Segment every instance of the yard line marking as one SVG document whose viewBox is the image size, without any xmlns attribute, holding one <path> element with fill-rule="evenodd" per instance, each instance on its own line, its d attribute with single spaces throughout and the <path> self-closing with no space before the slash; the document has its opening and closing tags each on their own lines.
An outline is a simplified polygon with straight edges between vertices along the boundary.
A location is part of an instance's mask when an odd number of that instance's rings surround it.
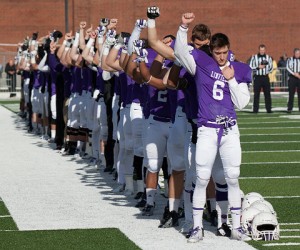
<svg viewBox="0 0 300 250">
<path fill-rule="evenodd" d="M 262 246 L 271 246 L 269 247 L 276 246 L 296 246 L 300 245 L 300 243 L 297 243 L 289 242 L 287 243 L 274 243 L 262 244 Z M 281 238 L 285 238 L 283 237 L 281 236 Z"/>
<path fill-rule="evenodd" d="M 247 124 L 275 124 L 284 123 L 285 125 L 286 121 L 282 120 L 284 121 L 276 121 L 264 122 L 259 121 L 258 123 L 256 118 L 256 122 L 239 122 L 238 124 L 242 125 Z M 299 123 L 299 121 L 288 121 L 290 125 L 290 123 Z"/>
<path fill-rule="evenodd" d="M 271 153 L 275 152 L 279 153 L 294 152 L 300 152 L 300 150 L 269 150 L 269 151 L 267 150 L 265 151 L 242 151 L 242 153 Z"/>
<path fill-rule="evenodd" d="M 0 215 L 0 219 L 1 218 L 11 217 L 11 215 Z"/>
<path fill-rule="evenodd" d="M 256 130 L 269 129 L 267 130 L 276 129 L 299 129 L 299 128 L 298 126 L 292 127 L 285 127 L 279 126 L 281 127 L 261 127 L 257 128 L 253 127 L 248 127 L 240 128 L 239 126 L 239 130 L 243 130 L 250 129 Z"/>
<path fill-rule="evenodd" d="M 266 196 L 263 198 L 270 199 L 285 199 L 296 198 L 300 198 L 300 196 Z"/>
<path fill-rule="evenodd" d="M 242 163 L 242 165 L 252 165 L 267 164 L 295 164 L 300 163 L 300 161 L 294 161 L 292 162 L 256 162 Z"/>
<path fill-rule="evenodd" d="M 300 230 L 300 229 L 280 229 L 280 231 L 285 232 L 299 232 Z"/>
<path fill-rule="evenodd" d="M 19 232 L 19 230 L 0 230 L 0 232 Z"/>
<path fill-rule="evenodd" d="M 239 179 L 296 179 L 300 178 L 300 176 L 274 176 L 266 177 L 262 177 L 256 176 L 258 177 L 239 177 Z"/>
<path fill-rule="evenodd" d="M 289 135 L 300 135 L 300 133 L 287 133 L 273 134 L 268 133 L 266 134 L 241 134 L 241 136 L 267 136 L 265 135 L 270 136 L 274 136 Z"/>
<path fill-rule="evenodd" d="M 281 143 L 279 144 L 286 143 L 299 143 L 299 141 L 255 141 L 251 142 L 240 142 L 243 144 L 250 144 L 263 143 L 261 144 L 266 143 Z"/>
<path fill-rule="evenodd" d="M 300 225 L 300 223 L 278 223 L 281 225 Z"/>
</svg>

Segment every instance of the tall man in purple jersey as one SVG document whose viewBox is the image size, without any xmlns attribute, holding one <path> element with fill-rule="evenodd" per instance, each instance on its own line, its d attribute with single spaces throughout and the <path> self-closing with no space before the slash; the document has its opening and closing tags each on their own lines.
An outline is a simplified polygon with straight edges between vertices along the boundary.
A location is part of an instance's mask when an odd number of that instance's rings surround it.
<svg viewBox="0 0 300 250">
<path fill-rule="evenodd" d="M 202 51 L 194 50 L 190 53 L 187 43 L 187 33 L 189 24 L 193 21 L 195 17 L 193 13 L 186 13 L 182 15 L 181 25 L 177 33 L 175 48 L 175 55 L 180 62 L 195 79 L 195 83 L 197 88 L 198 102 L 198 107 L 197 122 L 198 130 L 197 134 L 199 143 L 196 146 L 196 186 L 193 201 L 193 213 L 194 227 L 190 234 L 188 241 L 192 243 L 197 242 L 203 239 L 203 225 L 202 218 L 206 195 L 205 191 L 210 178 L 212 169 L 217 153 L 219 152 L 223 165 L 225 178 L 228 186 L 228 197 L 232 218 L 232 231 L 231 238 L 245 241 L 250 239 L 241 228 L 240 223 L 241 199 L 238 178 L 240 173 L 241 155 L 241 150 L 239 134 L 234 106 L 240 109 L 244 108 L 248 103 L 250 99 L 250 95 L 248 85 L 251 81 L 251 70 L 248 65 L 236 62 L 229 62 L 227 58 L 230 45 L 228 37 L 222 33 L 218 33 L 212 36 L 210 44 L 211 57 Z"/>
</svg>

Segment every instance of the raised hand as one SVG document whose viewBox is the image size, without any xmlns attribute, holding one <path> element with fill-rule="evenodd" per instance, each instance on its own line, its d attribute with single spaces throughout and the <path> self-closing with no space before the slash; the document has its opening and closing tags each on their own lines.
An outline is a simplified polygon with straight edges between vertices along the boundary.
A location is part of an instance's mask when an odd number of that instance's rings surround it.
<svg viewBox="0 0 300 250">
<path fill-rule="evenodd" d="M 85 21 L 81 21 L 80 24 L 80 29 L 85 29 L 87 24 Z"/>
<path fill-rule="evenodd" d="M 114 45 L 116 41 L 115 37 L 116 35 L 116 31 L 114 30 L 108 30 L 107 33 L 106 39 L 105 43 L 110 46 Z"/>
<path fill-rule="evenodd" d="M 106 31 L 106 27 L 104 26 L 99 26 L 97 27 L 98 33 L 98 37 L 103 37 Z"/>
<path fill-rule="evenodd" d="M 110 22 L 111 21 L 107 18 L 102 18 L 100 21 L 100 26 L 102 26 L 106 27 Z"/>
<path fill-rule="evenodd" d="M 154 6 L 150 6 L 152 7 L 148 7 L 147 10 L 147 17 L 150 19 L 154 19 L 160 16 L 160 12 L 158 7 Z"/>
<path fill-rule="evenodd" d="M 192 23 L 195 18 L 195 17 L 194 13 L 184 13 L 182 16 L 181 21 L 181 25 L 185 27 L 188 27 L 190 23 Z"/>
<path fill-rule="evenodd" d="M 118 19 L 111 19 L 109 25 L 108 24 L 107 29 L 116 29 L 117 27 L 117 25 Z"/>
<path fill-rule="evenodd" d="M 136 24 L 136 26 L 140 28 L 141 29 L 148 27 L 147 26 L 147 21 L 143 19 L 137 19 Z"/>
</svg>

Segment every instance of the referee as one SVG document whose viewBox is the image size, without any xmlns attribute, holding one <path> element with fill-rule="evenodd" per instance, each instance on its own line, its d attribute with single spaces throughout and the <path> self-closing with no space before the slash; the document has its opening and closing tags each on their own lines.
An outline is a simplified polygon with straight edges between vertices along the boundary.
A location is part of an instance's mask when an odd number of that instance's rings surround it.
<svg viewBox="0 0 300 250">
<path fill-rule="evenodd" d="M 293 57 L 288 58 L 287 63 L 287 70 L 289 74 L 288 86 L 289 92 L 289 96 L 287 108 L 287 112 L 290 113 L 292 112 L 294 100 L 294 96 L 296 88 L 297 88 L 298 100 L 298 107 L 300 112 L 300 50 L 299 48 L 295 48 Z"/>
<path fill-rule="evenodd" d="M 255 74 L 254 75 L 254 96 L 253 109 L 253 113 L 258 113 L 259 107 L 260 92 L 262 88 L 264 93 L 265 99 L 265 105 L 267 112 L 268 113 L 272 113 L 271 108 L 271 104 L 270 83 L 268 75 L 268 74 L 272 72 L 273 68 L 273 65 L 271 56 L 267 55 L 266 52 L 266 46 L 262 44 L 260 45 L 259 46 L 259 53 L 251 57 L 250 66 L 252 70 L 256 70 Z"/>
</svg>

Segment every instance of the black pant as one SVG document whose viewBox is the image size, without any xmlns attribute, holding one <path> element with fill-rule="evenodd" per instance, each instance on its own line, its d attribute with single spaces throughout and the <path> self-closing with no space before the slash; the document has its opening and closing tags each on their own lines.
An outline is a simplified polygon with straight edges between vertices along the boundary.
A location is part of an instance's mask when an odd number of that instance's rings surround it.
<svg viewBox="0 0 300 250">
<path fill-rule="evenodd" d="M 270 84 L 269 78 L 267 75 L 263 76 L 256 75 L 254 78 L 254 97 L 253 108 L 253 112 L 257 113 L 259 109 L 259 105 L 260 93 L 261 89 L 263 89 L 265 100 L 265 105 L 267 112 L 271 112 L 271 103 Z"/>
<path fill-rule="evenodd" d="M 297 87 L 298 103 L 298 107 L 300 111 L 300 79 L 297 78 L 293 76 L 290 76 L 288 82 L 289 97 L 288 102 L 288 111 L 292 111 L 293 107 L 294 99 L 294 95 Z"/>
</svg>

